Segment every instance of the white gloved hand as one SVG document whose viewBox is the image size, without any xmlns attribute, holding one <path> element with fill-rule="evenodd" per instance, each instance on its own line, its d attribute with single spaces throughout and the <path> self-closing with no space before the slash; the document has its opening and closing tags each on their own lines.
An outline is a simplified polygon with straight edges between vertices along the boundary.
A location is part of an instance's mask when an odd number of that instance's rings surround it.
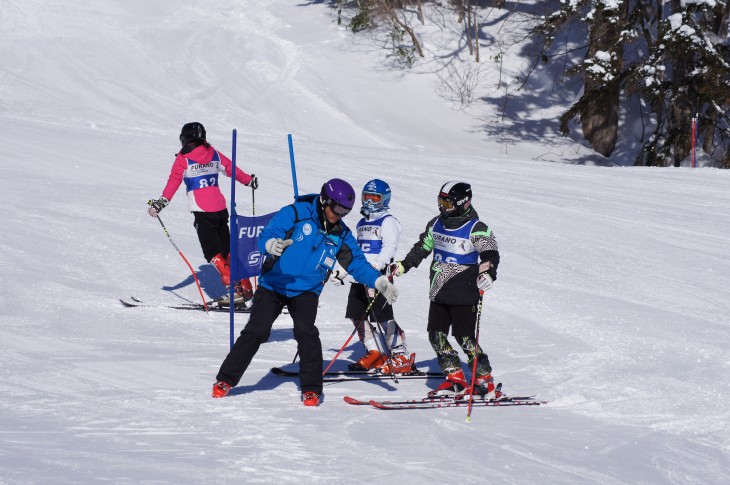
<svg viewBox="0 0 730 485">
<path fill-rule="evenodd" d="M 387 277 L 383 275 L 378 278 L 375 283 L 375 287 L 384 297 L 388 303 L 392 305 L 396 302 L 399 291 L 388 279 Z"/>
<path fill-rule="evenodd" d="M 337 286 L 343 286 L 345 283 L 345 278 L 349 275 L 344 270 L 336 269 L 331 274 L 329 281 Z"/>
<path fill-rule="evenodd" d="M 368 299 L 369 298 L 371 299 L 375 297 L 375 292 L 376 290 L 372 288 L 367 288 Z"/>
<path fill-rule="evenodd" d="M 281 256 L 285 249 L 292 244 L 293 244 L 293 240 L 290 239 L 284 240 L 280 238 L 272 238 L 267 241 L 265 245 L 266 251 L 274 256 Z"/>
<path fill-rule="evenodd" d="M 493 280 L 488 271 L 492 266 L 490 262 L 486 262 L 481 264 L 479 268 L 480 272 L 477 279 L 477 286 L 481 292 L 489 291 L 493 285 Z"/>
</svg>

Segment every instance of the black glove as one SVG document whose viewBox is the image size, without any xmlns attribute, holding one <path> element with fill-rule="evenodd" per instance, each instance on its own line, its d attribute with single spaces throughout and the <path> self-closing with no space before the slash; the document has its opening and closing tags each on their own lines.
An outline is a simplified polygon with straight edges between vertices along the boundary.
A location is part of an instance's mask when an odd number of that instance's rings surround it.
<svg viewBox="0 0 730 485">
<path fill-rule="evenodd" d="M 161 197 L 156 200 L 149 200 L 148 203 L 149 207 L 148 211 L 149 215 L 153 217 L 157 217 L 159 212 L 167 205 L 169 204 L 169 200 L 165 197 Z"/>
<path fill-rule="evenodd" d="M 248 186 L 254 190 L 256 190 L 259 186 L 259 184 L 257 176 L 255 174 L 251 174 L 252 179 L 251 180 L 248 185 Z"/>
</svg>

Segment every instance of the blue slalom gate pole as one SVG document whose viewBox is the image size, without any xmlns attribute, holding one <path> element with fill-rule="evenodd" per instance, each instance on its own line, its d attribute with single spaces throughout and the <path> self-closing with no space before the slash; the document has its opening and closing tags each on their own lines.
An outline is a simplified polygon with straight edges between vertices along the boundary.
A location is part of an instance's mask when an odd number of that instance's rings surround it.
<svg viewBox="0 0 730 485">
<path fill-rule="evenodd" d="M 236 178 L 236 158 L 237 130 L 233 128 L 232 135 L 232 152 L 231 191 L 231 210 L 230 239 L 231 283 L 236 281 L 234 273 L 237 265 L 237 236 L 238 232 L 237 225 L 237 219 L 235 198 Z M 234 284 L 230 284 L 229 289 L 230 340 L 230 349 L 234 344 L 234 324 L 235 316 L 234 293 L 235 289 Z"/>
<path fill-rule="evenodd" d="M 295 163 L 293 147 L 292 135 L 288 133 L 288 142 L 290 158 L 292 177 L 293 183 L 294 195 L 295 201 L 298 197 L 298 188 Z"/>
</svg>

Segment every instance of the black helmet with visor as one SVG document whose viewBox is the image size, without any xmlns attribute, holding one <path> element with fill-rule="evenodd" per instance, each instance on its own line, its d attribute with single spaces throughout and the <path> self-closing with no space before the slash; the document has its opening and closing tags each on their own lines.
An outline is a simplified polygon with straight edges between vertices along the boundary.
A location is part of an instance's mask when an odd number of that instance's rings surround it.
<svg viewBox="0 0 730 485">
<path fill-rule="evenodd" d="M 464 182 L 454 181 L 450 181 L 443 185 L 437 198 L 439 210 L 443 217 L 450 217 L 459 216 L 465 214 L 471 206 L 472 192 L 470 184 Z"/>
</svg>

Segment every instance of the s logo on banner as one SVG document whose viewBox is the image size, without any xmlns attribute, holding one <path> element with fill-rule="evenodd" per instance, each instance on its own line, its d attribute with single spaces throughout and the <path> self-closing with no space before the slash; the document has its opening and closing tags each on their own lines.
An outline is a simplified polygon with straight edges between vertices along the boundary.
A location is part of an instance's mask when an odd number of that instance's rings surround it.
<svg viewBox="0 0 730 485">
<path fill-rule="evenodd" d="M 261 252 L 259 251 L 254 251 L 249 254 L 248 259 L 248 265 L 251 267 L 257 267 L 261 264 L 262 256 Z"/>
</svg>

